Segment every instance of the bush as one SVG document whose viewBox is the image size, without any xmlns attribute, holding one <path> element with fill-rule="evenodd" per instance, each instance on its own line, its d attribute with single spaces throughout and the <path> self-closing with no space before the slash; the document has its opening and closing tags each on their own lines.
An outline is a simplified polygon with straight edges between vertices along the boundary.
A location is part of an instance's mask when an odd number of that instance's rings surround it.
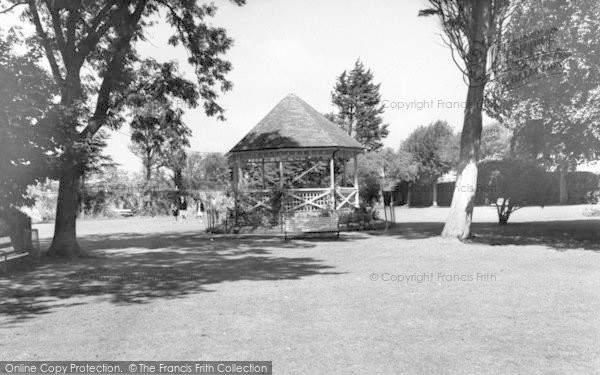
<svg viewBox="0 0 600 375">
<path fill-rule="evenodd" d="M 567 176 L 567 182 L 568 204 L 576 204 L 597 203 L 598 199 L 598 191 L 600 179 L 599 176 L 591 172 L 586 172 L 581 171 L 577 172 L 570 172 Z M 558 186 L 558 175 L 556 178 L 555 186 Z"/>
<path fill-rule="evenodd" d="M 339 221 L 341 225 L 357 224 L 364 225 L 372 222 L 379 219 L 377 209 L 366 205 L 363 203 L 359 207 L 355 207 L 351 210 L 345 210 L 339 213 Z"/>
<path fill-rule="evenodd" d="M 479 165 L 478 180 L 478 193 L 481 198 L 482 193 L 497 209 L 499 224 L 506 224 L 511 214 L 522 207 L 530 205 L 545 205 L 551 192 L 548 188 L 545 171 L 536 165 L 517 159 L 506 159 L 504 160 L 496 160 L 484 161 Z"/>
<path fill-rule="evenodd" d="M 577 171 L 567 173 L 567 186 L 568 204 L 580 204 L 597 203 L 598 200 L 600 177 L 592 172 Z M 559 190 L 560 172 L 547 172 L 544 181 L 548 186 L 549 192 L 547 195 L 545 204 L 559 204 Z"/>
<path fill-rule="evenodd" d="M 592 207 L 586 207 L 583 212 L 582 211 L 583 216 L 592 217 L 599 217 L 600 215 L 600 207 L 594 206 L 590 206 Z"/>
<path fill-rule="evenodd" d="M 359 180 L 359 190 L 360 200 L 363 202 L 377 202 L 380 197 L 380 192 L 382 188 L 379 177 L 374 174 L 366 174 L 368 175 L 361 176 Z"/>
<path fill-rule="evenodd" d="M 31 218 L 19 210 L 12 208 L 0 211 L 0 234 L 4 236 L 10 236 L 13 248 L 18 251 L 31 250 L 31 238 L 27 236 L 30 230 L 31 232 Z"/>
</svg>

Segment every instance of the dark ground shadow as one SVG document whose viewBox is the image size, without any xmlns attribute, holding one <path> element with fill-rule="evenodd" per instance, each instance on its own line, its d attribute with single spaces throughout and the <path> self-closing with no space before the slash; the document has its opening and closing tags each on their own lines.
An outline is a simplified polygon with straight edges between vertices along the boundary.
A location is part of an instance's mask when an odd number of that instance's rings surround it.
<svg viewBox="0 0 600 375">
<path fill-rule="evenodd" d="M 600 220 L 571 220 L 567 221 L 552 221 L 520 222 L 510 223 L 506 225 L 500 225 L 496 223 L 474 223 L 471 227 L 472 238 L 469 242 L 495 246 L 504 245 L 543 245 L 556 250 L 563 251 L 571 249 L 582 249 L 600 252 Z M 430 238 L 439 236 L 444 226 L 444 222 L 416 222 L 414 223 L 399 223 L 387 232 L 373 232 L 372 235 L 388 235 L 410 240 Z"/>
<path fill-rule="evenodd" d="M 164 233 L 153 235 L 144 235 L 137 233 L 118 233 L 120 234 L 86 236 L 80 239 L 81 245 L 99 255 L 99 258 L 79 259 L 70 261 L 41 257 L 37 264 L 0 277 L 0 314 L 15 322 L 48 313 L 57 308 L 72 305 L 68 298 L 98 296 L 117 304 L 145 303 L 157 298 L 178 298 L 190 294 L 210 291 L 210 285 L 229 281 L 297 279 L 313 275 L 336 274 L 331 267 L 314 258 L 275 256 L 272 250 L 284 248 L 294 249 L 315 247 L 310 241 L 284 241 L 278 238 L 216 238 L 212 240 L 205 235 L 194 233 Z"/>
</svg>

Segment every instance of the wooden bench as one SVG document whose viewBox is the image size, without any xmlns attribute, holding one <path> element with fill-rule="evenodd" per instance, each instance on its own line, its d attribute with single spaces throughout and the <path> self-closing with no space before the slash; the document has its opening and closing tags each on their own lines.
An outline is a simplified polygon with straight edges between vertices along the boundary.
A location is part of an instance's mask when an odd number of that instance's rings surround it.
<svg viewBox="0 0 600 375">
<path fill-rule="evenodd" d="M 336 214 L 332 216 L 324 217 L 298 216 L 294 217 L 286 217 L 284 221 L 284 238 L 286 241 L 294 235 L 300 235 L 320 233 L 335 233 L 337 238 L 339 238 L 339 219 Z"/>
<path fill-rule="evenodd" d="M 3 236 L 5 237 L 0 237 L 0 261 L 5 263 L 11 260 L 21 258 L 29 255 L 29 252 L 19 252 L 15 250 L 12 244 L 11 238 L 7 236 Z M 0 265 L 0 269 L 6 270 L 4 266 Z"/>
<path fill-rule="evenodd" d="M 124 217 L 132 217 L 133 215 L 133 210 L 131 209 L 113 209 L 112 211 L 117 214 Z"/>
</svg>

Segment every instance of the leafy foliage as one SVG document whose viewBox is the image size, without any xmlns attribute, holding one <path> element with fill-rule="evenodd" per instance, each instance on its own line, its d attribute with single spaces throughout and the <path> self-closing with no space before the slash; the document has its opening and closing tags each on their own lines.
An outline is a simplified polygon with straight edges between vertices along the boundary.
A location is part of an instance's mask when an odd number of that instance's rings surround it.
<svg viewBox="0 0 600 375">
<path fill-rule="evenodd" d="M 350 72 L 344 71 L 337 79 L 334 89 L 331 94 L 332 102 L 338 109 L 337 115 L 329 114 L 325 116 L 340 126 L 369 150 L 379 150 L 383 145 L 381 141 L 389 134 L 388 125 L 383 123 L 382 115 L 385 107 L 381 104 L 381 98 L 379 93 L 380 85 L 373 82 L 374 77 L 370 69 L 366 70 L 361 61 L 357 60 L 354 67 Z"/>
<path fill-rule="evenodd" d="M 174 99 L 191 107 L 196 107 L 199 95 L 196 90 L 196 85 L 179 75 L 177 63 L 169 62 L 161 64 L 152 59 L 146 59 L 140 63 L 136 70 L 136 78 L 132 83 L 126 98 L 126 102 L 133 110 L 134 115 L 131 125 L 132 133 L 131 137 L 132 145 L 132 151 L 141 158 L 145 169 L 147 182 L 151 179 L 152 170 L 165 166 L 173 172 L 173 181 L 179 190 L 184 190 L 182 173 L 187 156 L 185 150 L 189 145 L 189 138 L 192 132 L 182 121 L 183 109 L 175 108 Z"/>
<path fill-rule="evenodd" d="M 517 159 L 506 159 L 502 160 L 487 160 L 480 163 L 478 178 L 478 185 L 484 188 L 484 192 L 489 201 L 495 204 L 497 211 L 500 224 L 506 224 L 511 214 L 522 207 L 530 205 L 539 205 L 543 206 L 549 199 L 550 190 L 548 184 L 544 183 L 546 179 L 546 174 L 544 170 L 535 164 Z"/>
<path fill-rule="evenodd" d="M 39 65 L 39 54 L 34 50 L 30 50 L 21 55 L 14 51 L 19 45 L 18 32 L 12 30 L 5 36 L 0 36 L 0 107 L 0 212 L 34 203 L 27 193 L 27 187 L 43 180 L 50 175 L 48 153 L 55 153 L 55 146 L 52 138 L 47 138 L 47 131 L 38 120 L 51 111 L 53 106 L 52 99 L 56 92 L 56 88 L 48 74 Z"/>
<path fill-rule="evenodd" d="M 487 113 L 514 131 L 516 148 L 520 155 L 538 161 L 547 168 L 573 166 L 581 162 L 596 159 L 600 146 L 600 110 L 600 74 L 597 52 L 600 48 L 600 35 L 596 32 L 600 27 L 600 4 L 593 0 L 571 1 L 548 0 L 534 1 L 528 0 L 520 3 L 511 18 L 505 36 L 508 42 L 536 31 L 547 31 L 550 47 L 538 42 L 532 54 L 508 64 L 508 68 L 523 70 L 552 62 L 555 70 L 526 81 L 519 87 L 514 87 L 511 81 L 501 74 L 490 84 L 486 93 Z"/>
<path fill-rule="evenodd" d="M 151 180 L 151 174 L 152 170 L 160 167 L 177 165 L 183 157 L 185 161 L 185 154 L 181 155 L 183 148 L 189 146 L 189 136 L 191 136 L 191 131 L 183 122 L 181 118 L 182 114 L 180 110 L 175 111 L 166 107 L 162 113 L 158 113 L 151 110 L 144 114 L 139 113 L 134 118 L 130 126 L 132 130 L 131 139 L 132 144 L 131 148 L 135 155 L 142 159 L 145 168 L 147 181 Z"/>
<path fill-rule="evenodd" d="M 223 154 L 219 153 L 200 154 L 192 152 L 188 156 L 185 167 L 183 171 L 183 176 L 185 185 L 188 189 L 195 190 L 203 190 L 222 189 L 228 186 L 230 179 L 230 170 L 227 159 Z"/>
<path fill-rule="evenodd" d="M 372 202 L 378 200 L 382 190 L 392 190 L 395 185 L 403 181 L 413 181 L 416 179 L 418 170 L 411 154 L 401 150 L 397 152 L 389 148 L 385 148 L 379 151 L 370 152 L 359 156 L 358 161 L 359 191 L 363 202 Z"/>
<path fill-rule="evenodd" d="M 452 129 L 446 121 L 439 120 L 427 126 L 421 126 L 414 130 L 402 144 L 401 149 L 411 154 L 418 168 L 418 178 L 425 182 L 431 182 L 448 172 L 456 165 L 459 151 L 459 142 Z"/>
<path fill-rule="evenodd" d="M 509 156 L 511 144 L 511 132 L 498 122 L 494 122 L 483 127 L 482 132 L 480 155 L 480 160 L 493 159 L 501 159 Z"/>
<path fill-rule="evenodd" d="M 224 119 L 224 109 L 217 103 L 218 93 L 231 89 L 232 84 L 225 77 L 232 65 L 221 57 L 233 44 L 224 29 L 209 24 L 207 19 L 215 15 L 216 5 L 192 1 L 148 0 L 54 1 L 32 0 L 24 1 L 0 0 L 3 6 L 9 3 L 7 11 L 16 11 L 20 5 L 26 5 L 21 17 L 34 25 L 35 35 L 27 41 L 44 52 L 60 97 L 60 104 L 54 116 L 44 116 L 39 121 L 48 123 L 47 134 L 59 144 L 60 182 L 54 239 L 49 252 L 58 255 L 79 255 L 83 253 L 76 240 L 77 186 L 87 160 L 86 154 L 101 146 L 94 137 L 103 127 L 118 128 L 124 121 L 121 111 L 127 102 L 126 94 L 134 77 L 134 65 L 139 59 L 136 52 L 137 42 L 145 39 L 145 33 L 158 17 L 166 15 L 166 21 L 174 31 L 168 42 L 174 45 L 182 44 L 189 53 L 188 62 L 194 69 L 197 78 L 196 91 L 207 115 Z M 242 5 L 245 0 L 232 0 L 235 4 Z"/>
</svg>

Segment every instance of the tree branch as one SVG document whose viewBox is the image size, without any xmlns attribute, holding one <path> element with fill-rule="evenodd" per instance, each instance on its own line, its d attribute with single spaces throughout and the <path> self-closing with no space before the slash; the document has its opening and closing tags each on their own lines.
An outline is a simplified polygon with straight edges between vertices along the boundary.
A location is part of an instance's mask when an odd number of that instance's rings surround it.
<svg viewBox="0 0 600 375">
<path fill-rule="evenodd" d="M 52 24 L 56 40 L 61 54 L 64 62 L 68 61 L 68 55 L 67 48 L 63 34 L 62 29 L 62 24 L 59 12 L 57 8 L 53 7 L 49 0 L 45 0 L 46 5 L 48 9 L 52 19 Z"/>
<path fill-rule="evenodd" d="M 121 34 L 116 41 L 116 51 L 107 68 L 107 72 L 104 78 L 99 91 L 95 111 L 87 126 L 79 133 L 82 140 L 92 136 L 106 123 L 107 113 L 110 106 L 110 95 L 114 85 L 120 75 L 130 42 L 135 32 L 136 27 L 142 15 L 148 0 L 140 0 L 131 16 L 122 22 L 120 30 Z"/>
<path fill-rule="evenodd" d="M 14 4 L 6 9 L 0 11 L 0 14 L 4 14 L 8 13 L 18 6 L 23 5 L 29 4 L 26 2 L 28 1 L 21 1 Z"/>
<path fill-rule="evenodd" d="M 32 18 L 35 25 L 37 34 L 41 38 L 44 49 L 50 65 L 53 76 L 58 86 L 62 89 L 64 88 L 64 79 L 61 74 L 58 64 L 54 55 L 50 41 L 41 23 L 37 7 L 34 0 L 28 0 L 28 3 Z"/>
<path fill-rule="evenodd" d="M 72 55 L 73 58 L 76 54 L 76 48 L 75 41 L 76 37 L 77 19 L 81 18 L 79 6 L 74 6 L 69 9 L 69 15 L 67 19 L 67 23 L 66 25 L 67 29 L 66 34 L 66 39 L 67 49 Z M 80 55 L 80 61 L 83 61 L 83 59 Z"/>
<path fill-rule="evenodd" d="M 185 43 L 185 32 L 182 28 L 181 25 L 182 21 L 181 17 L 177 14 L 176 10 L 170 5 L 168 1 L 164 1 L 160 0 L 158 2 L 168 8 L 170 13 L 174 20 L 176 20 L 175 25 L 182 41 L 182 43 Z"/>
<path fill-rule="evenodd" d="M 110 28 L 119 24 L 119 20 L 116 16 L 118 13 L 126 11 L 130 2 L 125 2 L 119 7 L 119 1 L 112 1 L 101 9 L 87 29 L 87 35 L 83 41 L 79 44 L 80 55 L 84 58 L 98 42 L 102 37 Z M 101 25 L 102 19 L 109 19 L 105 23 Z M 118 6 L 117 7 L 113 9 L 114 6 Z"/>
</svg>

